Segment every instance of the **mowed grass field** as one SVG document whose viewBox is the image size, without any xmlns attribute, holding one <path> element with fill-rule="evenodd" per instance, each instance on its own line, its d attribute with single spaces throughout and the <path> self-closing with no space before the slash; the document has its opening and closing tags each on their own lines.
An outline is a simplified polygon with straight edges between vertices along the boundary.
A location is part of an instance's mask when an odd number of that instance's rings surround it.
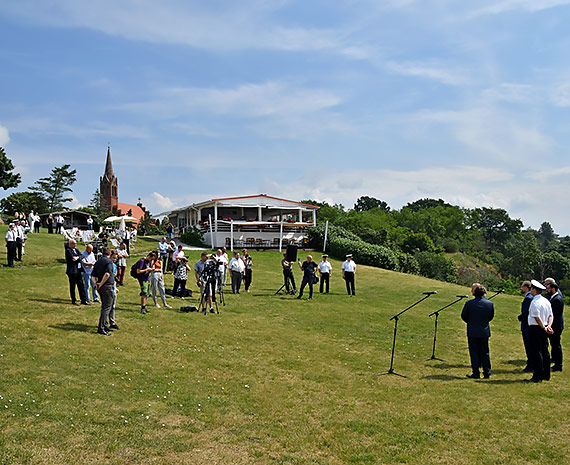
<svg viewBox="0 0 570 465">
<path fill-rule="evenodd" d="M 534 385 L 522 382 L 530 376 L 517 372 L 523 366 L 523 348 L 517 318 L 522 298 L 502 295 L 495 298 L 496 317 L 492 323 L 491 356 L 493 375 L 490 380 L 469 380 L 464 377 L 470 372 L 465 325 L 460 319 L 461 303 L 448 308 L 440 314 L 436 355 L 444 361 L 428 360 L 432 352 L 434 321 L 427 315 L 468 292 L 467 288 L 359 265 L 355 297 L 347 296 L 340 275 L 340 262 L 333 261 L 332 294 L 316 295 L 312 302 L 273 294 L 282 284 L 279 252 L 254 252 L 253 291 L 234 297 L 227 286 L 226 303 L 215 316 L 179 312 L 181 304 L 197 305 L 196 299 L 169 300 L 174 309 L 154 309 L 150 315 L 140 315 L 137 282 L 128 275 L 118 297 L 117 322 L 121 329 L 108 338 L 95 333 L 100 307 L 70 305 L 62 238 L 43 234 L 30 236 L 23 265 L 0 270 L 0 464 L 457 464 L 566 464 L 570 455 L 570 378 L 567 371 L 553 374 L 552 381 Z M 399 323 L 394 369 L 405 377 L 377 375 L 389 369 L 393 330 L 390 317 L 421 298 L 424 291 L 439 291 L 403 315 Z M 134 251 L 141 256 L 156 243 L 140 238 Z M 570 343 L 567 332 L 563 333 L 563 346 L 568 354 Z M 5 247 L 0 251 L 0 262 L 6 263 Z M 297 269 L 294 274 L 300 285 L 301 272 Z M 167 287 L 172 285 L 172 275 L 166 276 Z M 189 253 L 193 263 L 200 253 Z M 197 290 L 191 279 L 188 287 Z"/>
</svg>

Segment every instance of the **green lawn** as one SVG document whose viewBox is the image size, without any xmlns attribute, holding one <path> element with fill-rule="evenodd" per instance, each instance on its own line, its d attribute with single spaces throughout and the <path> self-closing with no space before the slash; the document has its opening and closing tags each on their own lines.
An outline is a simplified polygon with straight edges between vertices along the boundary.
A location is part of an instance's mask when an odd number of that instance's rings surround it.
<svg viewBox="0 0 570 465">
<path fill-rule="evenodd" d="M 523 349 L 517 319 L 521 298 L 498 295 L 491 339 L 492 379 L 476 381 L 464 379 L 469 370 L 467 344 L 460 303 L 440 313 L 437 355 L 445 361 L 425 361 L 432 353 L 433 321 L 428 314 L 468 292 L 468 288 L 363 266 L 357 272 L 356 297 L 346 296 L 338 262 L 333 260 L 332 295 L 316 295 L 312 302 L 272 294 L 283 284 L 278 252 L 254 252 L 253 292 L 236 296 L 228 294 L 219 316 L 179 313 L 180 304 L 196 304 L 196 299 L 172 300 L 174 309 L 156 309 L 146 317 L 139 313 L 138 283 L 128 276 L 118 298 L 117 323 L 122 328 L 111 337 L 96 335 L 99 307 L 70 305 L 61 237 L 42 234 L 30 236 L 23 265 L 0 269 L 0 463 L 5 464 L 274 464 L 364 464 L 387 463 L 434 464 L 490 464 L 567 463 L 569 453 L 570 389 L 568 372 L 555 373 L 550 383 L 529 384 L 521 382 L 530 376 L 518 373 L 522 363 Z M 376 375 L 389 369 L 393 330 L 391 316 L 422 297 L 422 291 L 439 291 L 400 318 L 394 370 L 408 377 Z M 140 255 L 150 249 L 151 244 L 141 237 L 135 249 Z M 570 345 L 565 331 L 562 342 L 567 351 Z M 0 262 L 6 263 L 5 247 L 0 251 Z M 199 253 L 193 252 L 190 261 L 198 260 Z"/>
</svg>

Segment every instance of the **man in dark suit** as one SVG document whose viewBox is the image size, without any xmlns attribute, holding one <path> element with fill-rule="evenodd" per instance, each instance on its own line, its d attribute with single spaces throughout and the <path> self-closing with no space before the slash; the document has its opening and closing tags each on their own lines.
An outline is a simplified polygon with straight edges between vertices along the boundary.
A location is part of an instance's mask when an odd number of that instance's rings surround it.
<svg viewBox="0 0 570 465">
<path fill-rule="evenodd" d="M 548 295 L 552 309 L 553 315 L 553 321 L 552 326 L 553 334 L 549 334 L 548 336 L 551 348 L 551 360 L 553 364 L 551 371 L 562 371 L 563 357 L 561 343 L 561 336 L 564 326 L 563 314 L 564 302 L 556 282 L 552 281 L 546 284 L 546 291 Z"/>
<path fill-rule="evenodd" d="M 468 378 L 475 379 L 480 379 L 480 367 L 482 368 L 484 378 L 487 379 L 491 376 L 491 367 L 489 349 L 490 328 L 489 323 L 494 318 L 494 306 L 492 302 L 485 297 L 486 293 L 485 287 L 479 284 L 474 284 L 472 288 L 472 292 L 475 298 L 466 302 L 462 311 L 461 317 L 467 324 L 467 329 L 468 343 L 472 369 L 472 373 L 467 375 Z"/>
<path fill-rule="evenodd" d="M 67 266 L 66 273 L 69 280 L 70 296 L 73 305 L 80 305 L 76 300 L 75 288 L 78 288 L 81 304 L 87 305 L 85 290 L 82 277 L 82 272 L 81 261 L 82 257 L 81 252 L 77 248 L 76 240 L 71 239 L 65 247 L 65 257 Z"/>
<path fill-rule="evenodd" d="M 530 291 L 531 285 L 531 281 L 524 281 L 521 286 L 520 290 L 523 295 L 525 295 L 524 299 L 521 305 L 521 314 L 518 315 L 518 318 L 521 323 L 521 331 L 527 360 L 525 368 L 521 371 L 526 372 L 533 372 L 532 363 L 532 356 L 530 335 L 530 331 L 528 321 L 529 310 L 533 297 Z"/>
</svg>

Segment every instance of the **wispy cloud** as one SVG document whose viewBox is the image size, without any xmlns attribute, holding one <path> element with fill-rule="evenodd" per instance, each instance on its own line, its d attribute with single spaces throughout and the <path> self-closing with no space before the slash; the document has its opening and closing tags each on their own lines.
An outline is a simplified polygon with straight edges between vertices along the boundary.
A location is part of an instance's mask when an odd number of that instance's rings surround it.
<svg viewBox="0 0 570 465">
<path fill-rule="evenodd" d="M 444 84 L 456 86 L 467 85 L 470 81 L 466 72 L 459 69 L 454 69 L 446 68 L 435 63 L 425 62 L 400 62 L 390 61 L 386 63 L 386 68 L 390 71 L 397 74 L 422 78 L 433 80 Z"/>
<path fill-rule="evenodd" d="M 30 0 L 22 0 L 3 5 L 3 13 L 53 27 L 72 28 L 86 28 L 131 40 L 169 44 L 181 44 L 201 49 L 221 51 L 251 49 L 263 49 L 293 51 L 328 51 L 351 57 L 362 58 L 364 51 L 357 52 L 359 47 L 339 37 L 338 31 L 311 27 L 287 27 L 279 24 L 275 17 L 284 2 L 268 2 L 256 0 L 244 0 L 236 4 L 224 4 L 222 8 L 200 2 L 186 2 L 178 0 L 167 0 L 160 2 L 149 0 L 125 0 L 121 2 L 106 0 L 88 3 L 71 0 L 55 0 L 47 3 Z"/>
<path fill-rule="evenodd" d="M 10 141 L 10 137 L 8 129 L 2 125 L 0 125 L 0 146 L 6 146 Z"/>
<path fill-rule="evenodd" d="M 488 2 L 488 5 L 473 10 L 470 14 L 471 17 L 500 14 L 507 12 L 519 10 L 533 13 L 544 10 L 570 4 L 570 0 L 504 0 L 499 2 L 495 1 Z"/>
</svg>

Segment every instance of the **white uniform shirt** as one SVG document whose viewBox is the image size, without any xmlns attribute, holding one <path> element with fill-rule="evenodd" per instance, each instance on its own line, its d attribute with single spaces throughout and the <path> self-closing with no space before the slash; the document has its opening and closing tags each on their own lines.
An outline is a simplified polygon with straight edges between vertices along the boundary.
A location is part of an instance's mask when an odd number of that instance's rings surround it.
<svg viewBox="0 0 570 465">
<path fill-rule="evenodd" d="M 326 261 L 322 260 L 318 265 L 318 266 L 320 273 L 330 273 L 332 270 L 332 266 L 330 262 L 328 260 Z"/>
<path fill-rule="evenodd" d="M 224 269 L 228 262 L 226 257 L 223 254 L 216 257 L 218 261 L 219 268 L 219 272 L 222 273 L 224 272 Z"/>
<path fill-rule="evenodd" d="M 355 272 L 356 268 L 356 263 L 352 260 L 346 260 L 342 265 L 342 269 L 346 272 Z"/>
<path fill-rule="evenodd" d="M 15 242 L 17 235 L 16 231 L 11 229 L 9 230 L 8 230 L 5 236 L 6 240 L 9 242 Z"/>
<path fill-rule="evenodd" d="M 549 316 L 553 314 L 550 302 L 546 298 L 541 295 L 538 295 L 533 298 L 529 309 L 528 326 L 538 325 L 537 320 L 536 322 L 535 317 L 539 317 L 545 327 L 548 322 Z"/>
<path fill-rule="evenodd" d="M 20 225 L 16 225 L 14 229 L 14 231 L 16 235 L 16 237 L 18 237 L 23 240 L 25 235 L 24 230 L 24 228 Z"/>
</svg>

